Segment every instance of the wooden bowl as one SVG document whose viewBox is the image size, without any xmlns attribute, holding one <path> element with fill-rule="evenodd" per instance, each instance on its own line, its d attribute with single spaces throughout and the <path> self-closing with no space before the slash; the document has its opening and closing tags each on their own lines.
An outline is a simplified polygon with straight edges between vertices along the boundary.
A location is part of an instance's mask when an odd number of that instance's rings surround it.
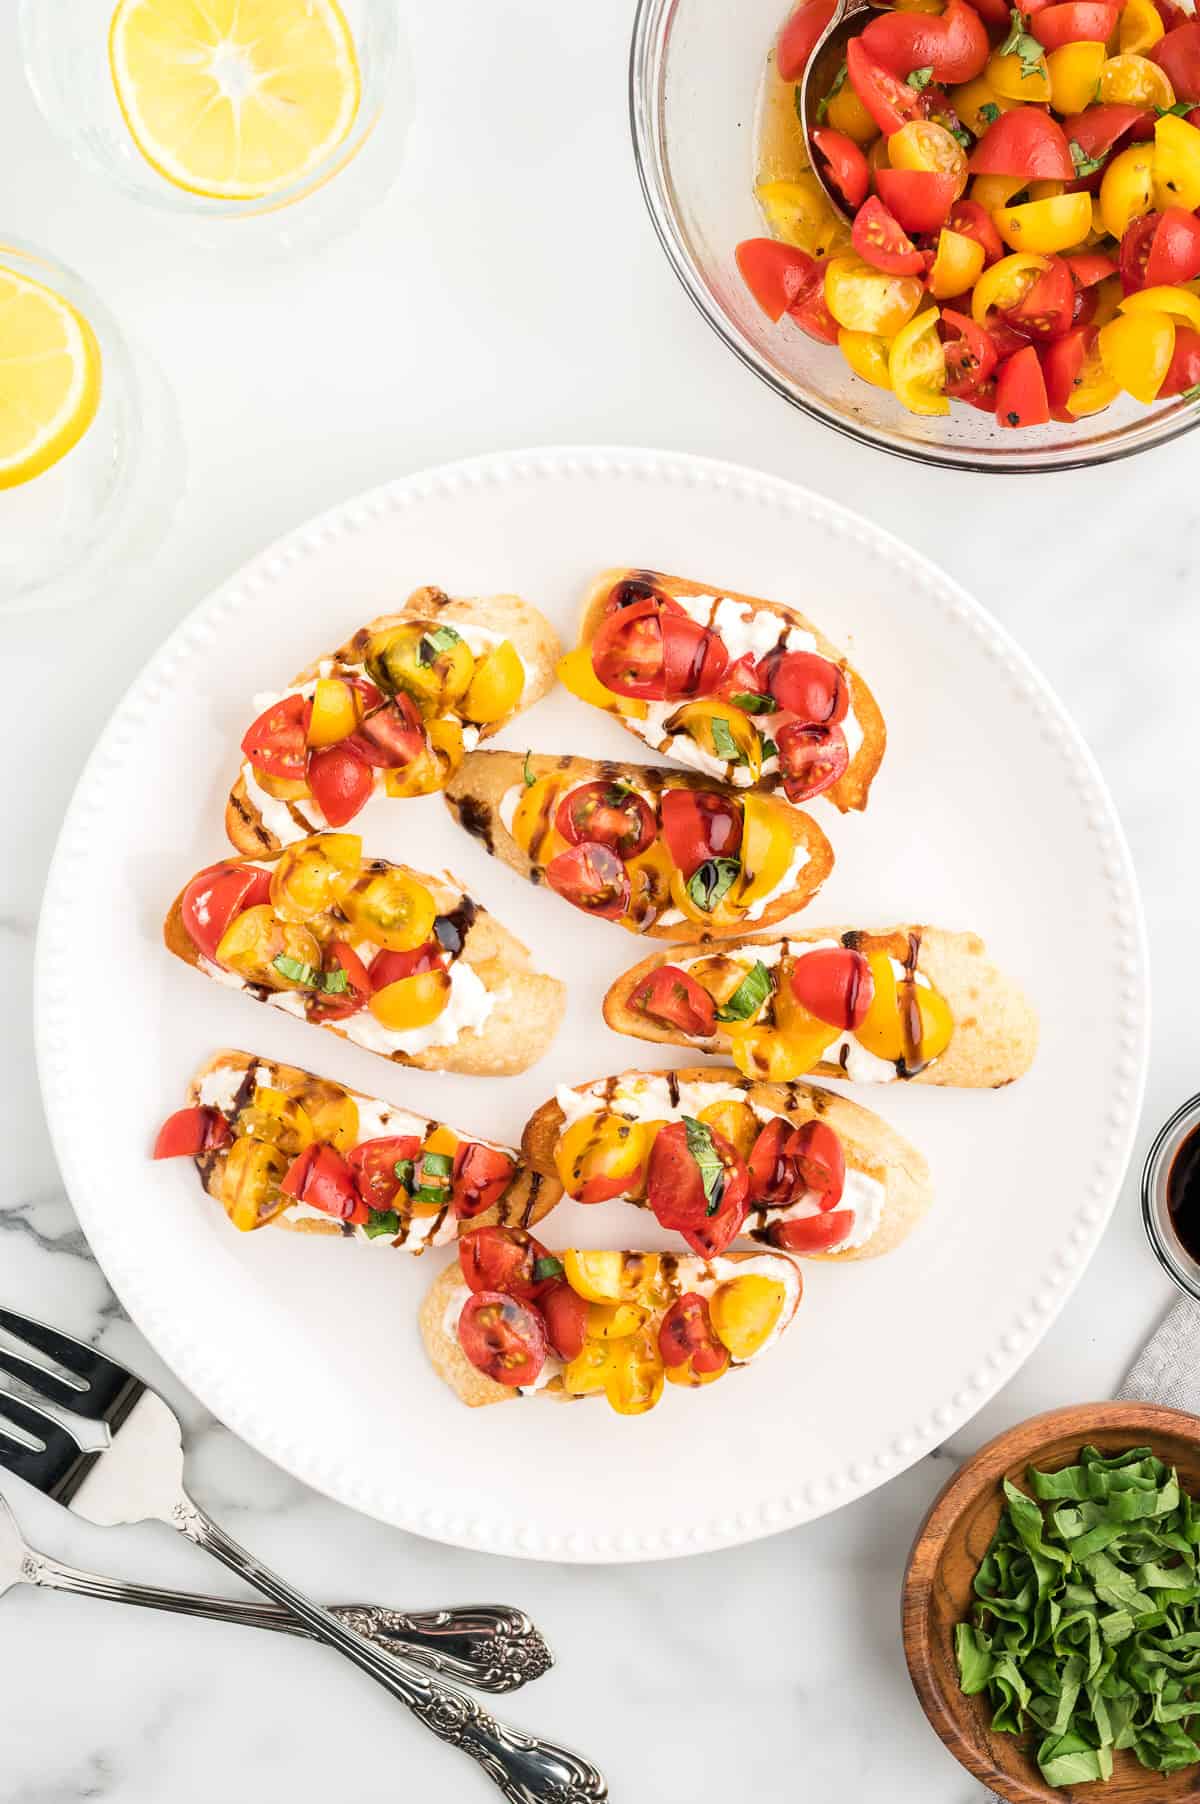
<svg viewBox="0 0 1200 1804">
<path fill-rule="evenodd" d="M 1151 1404 L 1115 1402 L 1073 1406 L 1038 1415 L 986 1444 L 943 1488 L 918 1531 L 908 1560 L 903 1591 L 903 1639 L 910 1676 L 929 1721 L 946 1746 L 973 1775 L 1013 1804 L 1171 1804 L 1175 1800 L 1200 1798 L 1200 1769 L 1192 1768 L 1165 1777 L 1144 1770 L 1130 1751 L 1116 1753 L 1112 1780 L 1062 1788 L 1047 1787 L 1033 1757 L 1038 1732 L 1025 1737 L 990 1732 L 991 1709 L 985 1694 L 966 1698 L 959 1689 L 954 1643 L 955 1626 L 970 1615 L 974 1579 L 1003 1510 L 1002 1480 L 1006 1477 L 1023 1485 L 1028 1465 L 1054 1471 L 1076 1462 L 1081 1448 L 1090 1443 L 1108 1455 L 1146 1444 L 1166 1465 L 1177 1467 L 1181 1483 L 1194 1495 L 1200 1494 L 1200 1417 Z"/>
</svg>

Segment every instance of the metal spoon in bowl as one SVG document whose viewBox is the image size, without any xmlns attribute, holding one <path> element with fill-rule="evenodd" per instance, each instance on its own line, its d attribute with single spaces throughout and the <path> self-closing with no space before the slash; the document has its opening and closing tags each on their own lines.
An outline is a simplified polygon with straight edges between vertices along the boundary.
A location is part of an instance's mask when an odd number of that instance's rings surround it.
<svg viewBox="0 0 1200 1804">
<path fill-rule="evenodd" d="M 846 54 L 847 43 L 856 33 L 861 15 L 868 12 L 891 9 L 878 7 L 869 0 L 838 0 L 827 26 L 810 54 L 801 79 L 799 110 L 807 145 L 811 147 L 813 129 L 819 126 L 816 110 L 831 88 Z M 839 192 L 826 177 L 819 157 L 811 155 L 812 171 L 832 209 L 849 226 L 853 220 Z"/>
</svg>

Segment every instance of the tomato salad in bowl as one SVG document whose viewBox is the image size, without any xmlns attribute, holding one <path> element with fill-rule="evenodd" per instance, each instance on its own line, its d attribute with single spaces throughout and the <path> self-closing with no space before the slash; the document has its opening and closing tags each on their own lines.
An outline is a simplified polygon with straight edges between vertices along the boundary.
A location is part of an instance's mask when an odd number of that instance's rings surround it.
<svg viewBox="0 0 1200 1804">
<path fill-rule="evenodd" d="M 837 347 L 862 381 L 890 391 L 914 415 L 944 415 L 955 402 L 990 414 L 1004 430 L 1077 423 L 1126 395 L 1143 404 L 1200 391 L 1200 26 L 1167 0 L 1024 0 L 1020 8 L 991 0 L 904 0 L 901 9 L 867 15 L 820 106 L 810 144 L 795 140 L 796 158 L 810 157 L 839 195 L 846 220 L 831 209 L 810 166 L 758 184 L 757 197 L 773 236 L 746 240 L 737 249 L 738 268 L 760 306 L 775 321 L 787 315 L 814 339 Z M 798 95 L 807 59 L 831 14 L 829 0 L 801 0 L 775 44 L 773 77 Z"/>
</svg>

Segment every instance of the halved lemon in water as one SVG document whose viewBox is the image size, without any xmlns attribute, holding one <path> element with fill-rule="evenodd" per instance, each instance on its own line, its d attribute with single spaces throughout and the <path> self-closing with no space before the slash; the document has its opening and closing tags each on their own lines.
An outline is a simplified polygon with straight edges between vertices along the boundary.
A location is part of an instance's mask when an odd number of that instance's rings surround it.
<svg viewBox="0 0 1200 1804">
<path fill-rule="evenodd" d="M 110 64 L 118 101 L 139 150 L 168 181 L 191 192 L 227 199 L 255 199 L 296 181 L 325 161 L 350 132 L 360 100 L 360 79 L 352 34 L 335 0 L 119 0 L 110 27 Z"/>
<path fill-rule="evenodd" d="M 40 474 L 62 458 L 80 439 L 96 415 L 101 389 L 101 354 L 93 329 L 78 311 L 54 291 L 0 264 L 0 489 L 14 487 Z"/>
</svg>

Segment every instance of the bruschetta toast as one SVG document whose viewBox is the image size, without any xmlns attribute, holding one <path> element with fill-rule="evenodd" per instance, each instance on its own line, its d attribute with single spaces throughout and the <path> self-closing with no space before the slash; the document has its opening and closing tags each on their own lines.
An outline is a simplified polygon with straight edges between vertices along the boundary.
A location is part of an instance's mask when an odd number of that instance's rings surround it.
<svg viewBox="0 0 1200 1804">
<path fill-rule="evenodd" d="M 465 753 L 550 689 L 560 648 L 554 629 L 534 607 L 515 595 L 453 600 L 434 586 L 416 590 L 398 612 L 373 619 L 337 651 L 302 670 L 284 694 L 256 697 L 256 717 L 241 740 L 245 761 L 226 805 L 226 829 L 232 844 L 246 856 L 268 853 L 323 828 L 346 826 L 375 792 L 402 798 L 437 791 Z"/>
<path fill-rule="evenodd" d="M 707 1259 L 692 1255 L 573 1250 L 553 1254 L 520 1229 L 484 1228 L 459 1240 L 459 1260 L 442 1272 L 427 1294 L 420 1313 L 421 1335 L 435 1370 L 463 1402 L 472 1408 L 533 1394 L 562 1401 L 599 1394 L 620 1414 L 641 1414 L 658 1404 L 667 1382 L 688 1387 L 706 1385 L 754 1361 L 776 1344 L 795 1317 L 803 1291 L 801 1269 L 783 1253 L 745 1253 Z"/>
<path fill-rule="evenodd" d="M 326 832 L 297 842 L 278 855 L 228 860 L 198 873 L 175 899 L 164 925 L 167 949 L 215 981 L 322 1027 L 399 1064 L 471 1074 L 508 1075 L 523 1071 L 542 1057 L 556 1033 L 565 1004 L 565 986 L 556 978 L 531 970 L 527 949 L 447 874 L 437 877 L 386 861 L 364 859 L 358 835 Z"/>
<path fill-rule="evenodd" d="M 750 923 L 774 924 L 808 905 L 833 867 L 833 854 L 826 836 L 809 816 L 772 796 L 740 792 L 705 778 L 653 767 L 550 755 L 482 751 L 469 754 L 445 788 L 445 801 L 460 823 L 494 854 L 535 884 L 544 883 L 584 912 L 617 922 L 631 932 L 678 941 L 705 942 L 744 932 Z"/>
<path fill-rule="evenodd" d="M 595 580 L 585 600 L 578 644 L 559 664 L 559 677 L 576 696 L 607 711 L 655 751 L 733 786 L 764 791 L 781 788 L 791 802 L 806 802 L 820 794 L 842 811 L 864 809 L 887 743 L 884 717 L 864 680 L 841 652 L 801 613 L 787 605 L 653 571 L 621 568 L 607 570 Z"/>
<path fill-rule="evenodd" d="M 463 1231 L 497 1223 L 529 1227 L 558 1199 L 558 1185 L 546 1186 L 514 1149 L 486 1141 L 295 1067 L 236 1050 L 221 1050 L 200 1067 L 189 1084 L 187 1105 L 164 1122 L 154 1148 L 155 1159 L 192 1156 L 206 1191 L 221 1204 L 235 1227 L 246 1232 L 270 1225 L 301 1233 L 361 1240 L 414 1253 L 452 1241 Z"/>
<path fill-rule="evenodd" d="M 763 1083 L 721 1066 L 661 1072 L 630 1071 L 572 1089 L 564 1085 L 528 1122 L 521 1143 L 527 1165 L 583 1204 L 622 1199 L 650 1209 L 662 1227 L 679 1232 L 692 1250 L 704 1258 L 723 1254 L 739 1238 L 748 1237 L 793 1254 L 846 1261 L 874 1257 L 894 1249 L 925 1215 L 933 1196 L 926 1159 L 885 1121 L 855 1102 L 805 1083 Z"/>
<path fill-rule="evenodd" d="M 1037 1014 L 1019 987 L 992 963 L 979 936 L 918 924 L 872 932 L 840 928 L 724 943 L 719 952 L 694 958 L 654 955 L 627 971 L 610 987 L 602 1007 L 610 1028 L 630 1036 L 729 1056 L 744 1075 L 783 1082 L 806 1074 L 869 1083 L 903 1080 L 974 1088 L 1001 1087 L 1024 1075 L 1034 1059 L 1038 1041 Z"/>
</svg>

